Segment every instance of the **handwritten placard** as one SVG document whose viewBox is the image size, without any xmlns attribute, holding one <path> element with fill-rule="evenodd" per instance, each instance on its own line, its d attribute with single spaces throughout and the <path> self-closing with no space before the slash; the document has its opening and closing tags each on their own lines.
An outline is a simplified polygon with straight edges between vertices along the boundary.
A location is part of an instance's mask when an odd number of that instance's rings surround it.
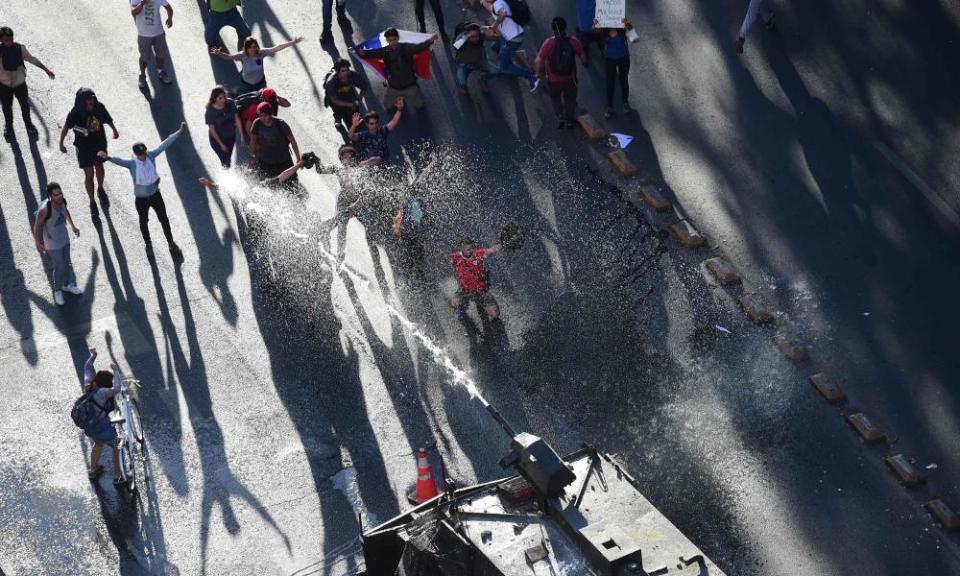
<svg viewBox="0 0 960 576">
<path fill-rule="evenodd" d="M 625 0 L 596 0 L 595 19 L 599 28 L 623 28 L 622 20 L 625 18 Z"/>
</svg>

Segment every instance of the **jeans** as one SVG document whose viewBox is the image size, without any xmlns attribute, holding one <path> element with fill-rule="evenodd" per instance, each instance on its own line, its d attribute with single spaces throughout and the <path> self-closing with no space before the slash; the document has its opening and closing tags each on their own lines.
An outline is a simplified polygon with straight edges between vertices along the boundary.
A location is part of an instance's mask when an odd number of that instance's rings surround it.
<svg viewBox="0 0 960 576">
<path fill-rule="evenodd" d="M 60 290 L 65 286 L 75 283 L 76 279 L 73 271 L 70 253 L 70 243 L 68 242 L 62 249 L 54 250 L 46 250 L 49 256 L 53 267 L 52 281 L 54 290 Z"/>
<path fill-rule="evenodd" d="M 210 145 L 220 160 L 221 164 L 224 168 L 231 168 L 232 155 L 234 149 L 236 133 L 228 136 L 220 135 L 222 142 L 226 145 L 227 149 L 226 151 L 222 150 L 219 145 L 213 137 L 209 136 Z"/>
<path fill-rule="evenodd" d="M 6 128 L 12 128 L 13 124 L 13 100 L 15 97 L 20 105 L 25 127 L 32 127 L 32 123 L 28 97 L 28 90 L 26 82 L 16 87 L 11 88 L 4 85 L 0 84 L 0 104 L 2 104 L 2 111 L 4 118 Z"/>
<path fill-rule="evenodd" d="M 621 88 L 623 102 L 628 102 L 629 88 L 628 76 L 630 65 L 630 56 L 619 59 L 605 59 L 606 84 L 606 95 L 608 108 L 612 108 L 616 81 L 618 77 Z"/>
<path fill-rule="evenodd" d="M 144 241 L 150 245 L 151 239 L 148 225 L 149 211 L 152 207 L 160 223 L 167 241 L 170 246 L 175 244 L 171 232 L 170 225 L 165 206 L 160 190 L 158 189 L 155 193 L 148 197 L 136 197 L 135 201 L 135 205 L 139 218 L 139 225 Z"/>
<path fill-rule="evenodd" d="M 441 5 L 439 0 L 430 0 L 431 7 L 433 11 L 439 29 L 442 34 L 445 34 L 444 17 Z M 420 31 L 425 32 L 425 0 L 415 0 L 415 12 L 417 20 L 420 26 Z"/>
<path fill-rule="evenodd" d="M 563 80 L 565 81 L 553 82 L 548 83 L 550 97 L 553 104 L 554 110 L 559 120 L 572 123 L 574 121 L 577 109 L 577 92 L 578 88 L 575 80 Z"/>
<path fill-rule="evenodd" d="M 458 64 L 456 71 L 456 81 L 458 86 L 462 88 L 467 88 L 467 80 L 470 73 L 477 71 L 483 73 L 491 73 L 491 66 L 485 61 L 479 64 Z"/>
<path fill-rule="evenodd" d="M 242 50 L 243 41 L 252 34 L 250 29 L 237 9 L 238 8 L 234 8 L 224 13 L 208 11 L 204 29 L 205 40 L 208 46 L 217 46 L 221 44 L 220 32 L 223 27 L 228 26 L 235 29 L 238 37 L 238 50 Z"/>
<path fill-rule="evenodd" d="M 322 0 L 322 16 L 323 22 L 322 24 L 323 32 L 330 32 L 332 28 L 332 20 L 333 4 L 336 1 L 337 16 L 338 20 L 344 20 L 347 18 L 345 10 L 345 0 L 338 1 L 335 0 Z"/>
<path fill-rule="evenodd" d="M 521 46 L 521 42 L 505 41 L 502 36 L 497 38 L 492 47 L 493 51 L 499 55 L 499 74 L 511 75 L 526 78 L 529 80 L 533 79 L 535 75 L 532 71 L 520 67 L 513 62 L 513 58 L 516 52 Z"/>
</svg>

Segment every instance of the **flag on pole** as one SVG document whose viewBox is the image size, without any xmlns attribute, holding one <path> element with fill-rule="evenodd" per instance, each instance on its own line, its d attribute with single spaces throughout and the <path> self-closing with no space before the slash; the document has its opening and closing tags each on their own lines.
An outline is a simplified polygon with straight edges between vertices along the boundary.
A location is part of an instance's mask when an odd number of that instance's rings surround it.
<svg viewBox="0 0 960 576">
<path fill-rule="evenodd" d="M 413 55 L 414 70 L 415 74 L 426 81 L 431 78 L 430 68 L 432 51 L 428 49 Z M 366 67 L 386 82 L 388 75 L 386 64 L 382 58 L 362 57 L 357 54 Z M 355 50 L 374 50 L 387 47 L 387 42 L 382 32 L 354 46 Z M 431 34 L 399 30 L 399 39 L 400 43 L 419 44 L 431 38 Z"/>
</svg>

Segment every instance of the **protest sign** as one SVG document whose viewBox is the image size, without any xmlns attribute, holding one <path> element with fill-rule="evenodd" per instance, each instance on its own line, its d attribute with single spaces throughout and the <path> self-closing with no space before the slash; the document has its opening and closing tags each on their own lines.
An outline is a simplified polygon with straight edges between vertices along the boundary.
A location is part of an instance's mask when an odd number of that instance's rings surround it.
<svg viewBox="0 0 960 576">
<path fill-rule="evenodd" d="M 595 17 L 598 27 L 603 28 L 623 28 L 622 20 L 625 18 L 625 0 L 596 0 Z"/>
</svg>

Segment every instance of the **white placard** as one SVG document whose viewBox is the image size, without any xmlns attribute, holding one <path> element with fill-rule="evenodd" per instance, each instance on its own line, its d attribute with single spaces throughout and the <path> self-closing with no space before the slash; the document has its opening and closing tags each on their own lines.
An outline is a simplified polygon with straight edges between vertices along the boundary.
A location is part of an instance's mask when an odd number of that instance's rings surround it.
<svg viewBox="0 0 960 576">
<path fill-rule="evenodd" d="M 622 21 L 625 17 L 625 0 L 596 0 L 595 19 L 599 28 L 624 28 Z"/>
</svg>

